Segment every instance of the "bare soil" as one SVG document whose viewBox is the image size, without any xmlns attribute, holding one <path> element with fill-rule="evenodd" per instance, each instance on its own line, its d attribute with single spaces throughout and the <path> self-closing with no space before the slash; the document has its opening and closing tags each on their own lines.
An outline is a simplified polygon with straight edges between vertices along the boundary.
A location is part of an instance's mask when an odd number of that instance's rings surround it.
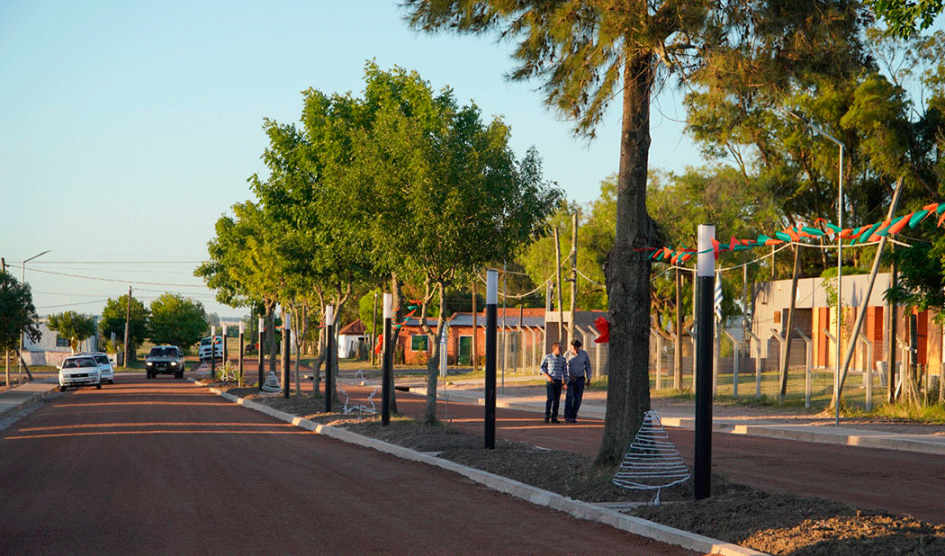
<svg viewBox="0 0 945 556">
<path fill-rule="evenodd" d="M 591 458 L 576 453 L 538 448 L 529 444 L 496 440 L 496 450 L 483 450 L 483 437 L 443 425 L 429 426 L 404 418 L 392 420 L 391 426 L 382 428 L 378 418 L 366 415 L 321 412 L 324 408 L 324 398 L 293 395 L 289 398 L 257 396 L 255 388 L 228 388 L 229 393 L 322 423 L 345 427 L 354 432 L 480 469 L 582 501 L 633 506 L 627 513 L 681 529 L 776 555 L 805 556 L 885 556 L 890 555 L 945 556 L 945 525 L 932 525 L 905 515 L 898 516 L 879 511 L 865 511 L 837 502 L 769 492 L 728 482 L 724 477 L 713 477 L 713 493 L 708 500 L 693 501 L 692 481 L 662 490 L 660 506 L 649 505 L 655 494 L 651 491 L 630 491 L 613 485 L 614 470 L 593 467 Z"/>
</svg>

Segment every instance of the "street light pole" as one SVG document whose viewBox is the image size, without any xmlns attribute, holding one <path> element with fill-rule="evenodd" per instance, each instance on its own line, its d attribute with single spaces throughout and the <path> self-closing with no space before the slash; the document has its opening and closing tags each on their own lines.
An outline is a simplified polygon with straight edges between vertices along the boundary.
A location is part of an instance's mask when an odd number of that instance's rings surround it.
<svg viewBox="0 0 945 556">
<path fill-rule="evenodd" d="M 25 340 L 25 331 L 21 331 L 20 345 L 18 363 L 17 361 L 18 369 L 18 381 L 22 383 L 22 365 L 23 357 L 22 353 L 24 348 Z M 30 261 L 50 252 L 50 250 L 47 250 L 25 260 L 21 262 L 22 272 L 22 283 L 25 284 L 25 264 Z"/>
<path fill-rule="evenodd" d="M 834 386 L 835 426 L 839 426 L 839 412 L 840 398 L 839 400 L 841 361 L 840 355 L 842 336 L 842 240 L 838 232 L 837 237 L 838 263 L 837 299 L 836 332 L 836 362 Z M 838 220 L 837 225 L 842 231 L 843 227 L 842 215 L 843 201 L 843 162 L 844 144 L 817 125 L 801 117 L 792 111 L 783 109 L 789 114 L 802 122 L 817 134 L 826 138 L 839 147 L 838 187 L 839 191 L 838 202 Z"/>
</svg>

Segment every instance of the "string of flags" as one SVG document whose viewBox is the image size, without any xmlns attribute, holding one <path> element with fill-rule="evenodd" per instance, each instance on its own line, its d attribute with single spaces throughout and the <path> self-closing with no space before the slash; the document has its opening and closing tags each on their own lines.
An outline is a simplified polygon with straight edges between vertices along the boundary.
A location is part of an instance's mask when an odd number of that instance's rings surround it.
<svg viewBox="0 0 945 556">
<path fill-rule="evenodd" d="M 817 218 L 811 225 L 800 224 L 775 232 L 772 236 L 760 234 L 754 239 L 739 239 L 733 236 L 727 244 L 712 238 L 712 250 L 717 261 L 721 252 L 736 252 L 763 246 L 772 246 L 795 242 L 805 239 L 815 239 L 821 237 L 828 237 L 834 242 L 837 238 L 848 241 L 848 245 L 875 243 L 887 235 L 900 233 L 907 225 L 911 230 L 933 215 L 938 216 L 937 227 L 941 227 L 945 219 L 945 202 L 929 204 L 920 209 L 898 217 L 854 228 L 842 228 L 821 218 Z M 684 247 L 676 249 L 665 247 L 636 248 L 636 252 L 650 251 L 649 260 L 665 262 L 675 265 L 687 262 L 694 256 L 698 254 L 697 250 Z"/>
<path fill-rule="evenodd" d="M 402 328 L 413 316 L 421 307 L 421 302 L 418 300 L 408 300 L 406 307 L 409 311 L 401 322 L 392 324 L 392 329 L 395 330 Z M 380 354 L 383 347 L 383 336 L 378 334 L 375 349 L 375 353 Z"/>
</svg>

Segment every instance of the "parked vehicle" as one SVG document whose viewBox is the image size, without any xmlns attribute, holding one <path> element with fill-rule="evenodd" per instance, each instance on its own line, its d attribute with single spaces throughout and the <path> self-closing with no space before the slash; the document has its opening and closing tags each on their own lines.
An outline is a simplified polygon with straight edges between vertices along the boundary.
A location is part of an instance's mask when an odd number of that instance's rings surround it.
<svg viewBox="0 0 945 556">
<path fill-rule="evenodd" d="M 173 374 L 177 379 L 182 379 L 185 368 L 185 364 L 181 350 L 176 346 L 165 345 L 167 346 L 155 346 L 151 348 L 146 360 L 146 373 L 148 379 L 153 379 L 159 374 Z"/>
<path fill-rule="evenodd" d="M 68 387 L 95 386 L 100 390 L 102 386 L 101 379 L 100 365 L 93 356 L 84 354 L 67 357 L 59 367 L 59 391 L 65 391 Z"/>
<path fill-rule="evenodd" d="M 206 337 L 201 340 L 198 352 L 199 361 L 211 360 L 211 337 Z M 222 336 L 215 336 L 213 339 L 213 352 L 217 360 L 222 360 L 223 356 Z"/>
</svg>

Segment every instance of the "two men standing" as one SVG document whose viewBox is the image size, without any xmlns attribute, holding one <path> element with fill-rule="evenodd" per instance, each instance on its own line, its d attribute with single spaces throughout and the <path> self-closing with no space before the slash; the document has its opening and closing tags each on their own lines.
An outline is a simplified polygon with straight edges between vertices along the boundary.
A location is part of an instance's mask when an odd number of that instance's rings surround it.
<svg viewBox="0 0 945 556">
<path fill-rule="evenodd" d="M 564 414 L 565 422 L 577 423 L 577 414 L 581 404 L 585 387 L 590 386 L 591 365 L 587 353 L 581 349 L 582 344 L 579 340 L 573 339 L 566 357 L 560 354 L 560 343 L 555 341 L 552 345 L 552 353 L 545 356 L 540 368 L 547 381 L 546 388 L 547 395 L 545 417 L 545 422 L 558 423 L 558 415 L 560 395 L 562 389 L 566 390 L 566 396 Z"/>
</svg>

